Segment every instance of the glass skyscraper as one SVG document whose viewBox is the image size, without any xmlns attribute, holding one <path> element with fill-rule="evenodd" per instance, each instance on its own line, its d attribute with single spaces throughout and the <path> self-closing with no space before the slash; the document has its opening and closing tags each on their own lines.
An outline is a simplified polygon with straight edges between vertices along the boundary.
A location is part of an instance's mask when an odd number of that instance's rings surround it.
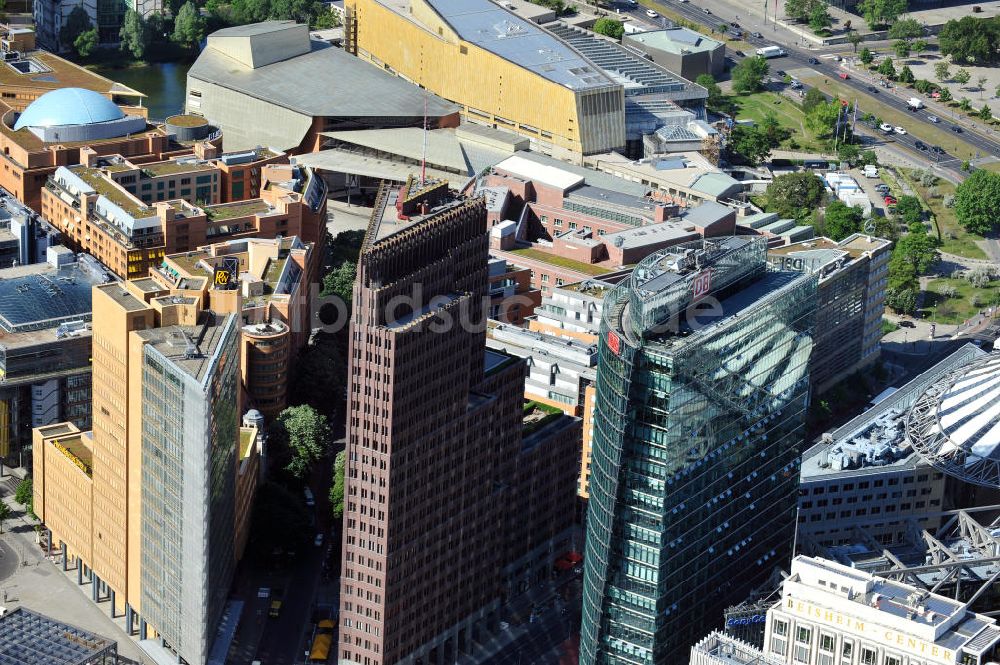
<svg viewBox="0 0 1000 665">
<path fill-rule="evenodd" d="M 734 237 L 688 244 L 655 253 L 637 265 L 631 277 L 609 294 L 603 306 L 584 581 L 580 665 L 684 663 L 690 646 L 721 621 L 724 608 L 739 601 L 764 580 L 789 551 L 794 532 L 800 446 L 809 387 L 808 364 L 813 345 L 816 293 L 816 277 L 768 269 L 764 238 Z"/>
</svg>

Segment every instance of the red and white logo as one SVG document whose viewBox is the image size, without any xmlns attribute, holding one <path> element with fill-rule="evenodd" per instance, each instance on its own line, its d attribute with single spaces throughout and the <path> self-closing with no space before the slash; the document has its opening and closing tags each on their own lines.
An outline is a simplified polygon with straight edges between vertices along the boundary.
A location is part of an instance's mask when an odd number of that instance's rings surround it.
<svg viewBox="0 0 1000 665">
<path fill-rule="evenodd" d="M 711 288 L 711 269 L 706 269 L 696 275 L 693 281 L 693 301 L 697 301 L 709 293 Z"/>
<path fill-rule="evenodd" d="M 621 345 L 621 341 L 618 335 L 614 331 L 609 331 L 607 337 L 607 344 L 609 348 L 616 356 L 620 354 Z"/>
</svg>

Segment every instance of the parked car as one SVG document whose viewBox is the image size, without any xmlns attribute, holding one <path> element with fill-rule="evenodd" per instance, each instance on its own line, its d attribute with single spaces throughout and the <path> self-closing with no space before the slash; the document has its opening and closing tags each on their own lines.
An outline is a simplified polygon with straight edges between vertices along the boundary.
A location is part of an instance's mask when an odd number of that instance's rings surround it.
<svg viewBox="0 0 1000 665">
<path fill-rule="evenodd" d="M 935 124 L 940 122 L 939 118 L 937 116 L 933 115 L 927 115 L 927 120 Z"/>
<path fill-rule="evenodd" d="M 894 129 L 892 125 L 888 123 L 883 123 L 879 125 L 879 129 L 885 132 L 889 133 L 893 132 Z"/>
<path fill-rule="evenodd" d="M 887 205 L 894 205 L 898 203 L 898 201 L 895 197 L 890 195 L 886 195 L 884 198 L 884 203 Z"/>
<path fill-rule="evenodd" d="M 894 126 L 893 131 L 897 134 L 902 135 L 906 135 L 907 131 L 903 128 L 900 126 Z"/>
<path fill-rule="evenodd" d="M 780 78 L 784 78 L 787 74 L 784 70 L 778 70 L 774 73 Z"/>
<path fill-rule="evenodd" d="M 923 143 L 924 142 L 917 140 L 914 144 L 915 148 L 922 151 L 926 151 L 928 149 L 927 145 Z"/>
<path fill-rule="evenodd" d="M 888 193 L 891 189 L 888 184 L 882 183 L 878 183 L 880 184 L 875 185 L 874 189 L 879 192 Z"/>
<path fill-rule="evenodd" d="M 660 15 L 657 12 L 651 9 L 647 9 L 645 13 L 648 17 L 652 18 L 656 18 Z"/>
<path fill-rule="evenodd" d="M 324 533 L 317 533 L 314 540 L 314 547 L 320 547 L 323 545 L 324 537 Z"/>
<path fill-rule="evenodd" d="M 739 57 L 746 57 L 744 52 L 740 51 L 741 50 L 738 50 L 734 51 L 734 54 Z"/>
<path fill-rule="evenodd" d="M 960 127 L 956 125 L 954 125 L 950 127 L 951 131 L 955 132 L 956 133 L 962 133 L 964 132 L 963 128 Z"/>
<path fill-rule="evenodd" d="M 269 610 L 269 617 L 274 618 L 278 618 L 282 607 L 282 600 L 273 600 L 270 605 Z"/>
<path fill-rule="evenodd" d="M 758 39 L 762 39 L 763 37 L 763 35 L 759 32 L 753 32 L 751 36 Z"/>
<path fill-rule="evenodd" d="M 916 327 L 914 322 L 906 320 L 900 320 L 898 323 L 899 327 L 904 328 L 914 328 Z"/>
<path fill-rule="evenodd" d="M 790 87 L 794 89 L 799 89 L 803 88 L 803 84 L 799 81 L 795 80 L 791 80 Z"/>
</svg>

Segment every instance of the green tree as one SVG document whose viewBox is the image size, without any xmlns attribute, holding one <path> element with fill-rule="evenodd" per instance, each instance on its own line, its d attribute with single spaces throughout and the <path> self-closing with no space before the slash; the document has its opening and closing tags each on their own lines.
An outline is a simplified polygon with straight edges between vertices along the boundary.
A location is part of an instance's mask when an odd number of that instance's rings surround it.
<svg viewBox="0 0 1000 665">
<path fill-rule="evenodd" d="M 992 118 L 992 112 L 989 105 L 984 104 L 978 113 L 979 118 L 985 121 L 990 121 Z"/>
<path fill-rule="evenodd" d="M 817 106 L 806 116 L 806 125 L 818 136 L 823 137 L 832 135 L 839 119 L 842 117 L 844 107 L 839 100 L 834 100 Z"/>
<path fill-rule="evenodd" d="M 877 72 L 882 75 L 891 80 L 895 80 L 897 75 L 892 59 L 887 57 L 882 60 L 877 69 Z"/>
<path fill-rule="evenodd" d="M 940 90 L 940 95 L 939 100 L 946 103 L 952 100 L 952 96 L 949 89 L 943 86 Z"/>
<path fill-rule="evenodd" d="M 1000 174 L 983 169 L 977 169 L 958 186 L 955 197 L 955 211 L 958 221 L 966 230 L 983 236 L 1000 227 L 1000 217 L 996 214 L 1000 207 Z"/>
<path fill-rule="evenodd" d="M 885 300 L 886 305 L 899 314 L 912 314 L 916 311 L 917 299 L 917 290 L 914 288 L 904 288 L 900 289 L 887 289 Z"/>
<path fill-rule="evenodd" d="M 849 206 L 838 200 L 829 203 L 824 212 L 823 234 L 832 239 L 838 241 L 862 230 L 863 211 L 859 208 Z"/>
<path fill-rule="evenodd" d="M 3 532 L 3 523 L 13 517 L 13 512 L 11 508 L 4 501 L 0 500 L 0 534 L 4 533 Z"/>
<path fill-rule="evenodd" d="M 93 28 L 93 24 L 89 15 L 81 3 L 74 7 L 69 13 L 59 34 L 60 40 L 64 46 L 75 48 L 77 40 L 81 34 Z"/>
<path fill-rule="evenodd" d="M 812 87 L 807 92 L 803 100 L 802 105 L 803 112 L 808 115 L 816 106 L 826 103 L 827 101 L 826 95 L 818 88 Z"/>
<path fill-rule="evenodd" d="M 197 47 L 205 37 L 206 29 L 206 21 L 193 1 L 189 0 L 180 7 L 175 19 L 172 40 L 180 44 L 189 47 Z"/>
<path fill-rule="evenodd" d="M 858 52 L 857 49 L 859 44 L 863 41 L 863 37 L 859 33 L 855 31 L 850 31 L 847 36 L 847 41 L 852 45 L 854 54 Z"/>
<path fill-rule="evenodd" d="M 720 87 L 716 82 L 714 77 L 710 74 L 705 73 L 698 76 L 694 82 L 707 90 L 708 96 L 706 100 L 706 107 L 713 112 L 718 113 L 725 113 L 731 110 L 731 103 L 724 95 Z"/>
<path fill-rule="evenodd" d="M 861 156 L 861 150 L 856 144 L 844 142 L 840 144 L 837 151 L 839 160 L 853 166 L 854 164 L 858 162 Z"/>
<path fill-rule="evenodd" d="M 893 47 L 896 54 L 900 59 L 904 59 L 910 56 L 911 48 L 910 43 L 906 40 L 899 40 L 894 43 Z"/>
<path fill-rule="evenodd" d="M 345 301 L 349 308 L 352 300 L 352 290 L 356 275 L 356 264 L 350 261 L 346 261 L 326 275 L 323 279 L 323 283 L 320 296 L 336 295 Z"/>
<path fill-rule="evenodd" d="M 763 57 L 757 56 L 744 58 L 732 71 L 732 82 L 734 90 L 740 93 L 749 93 L 759 91 L 762 87 L 764 77 L 769 73 L 769 64 Z"/>
<path fill-rule="evenodd" d="M 121 41 L 120 48 L 131 53 L 134 58 L 140 59 L 145 55 L 146 49 L 150 41 L 150 35 L 147 24 L 135 10 L 129 7 L 126 12 L 119 34 Z"/>
<path fill-rule="evenodd" d="M 971 75 L 969 71 L 961 67 L 953 76 L 953 80 L 963 86 L 964 86 L 971 80 Z"/>
<path fill-rule="evenodd" d="M 333 473 L 333 481 L 329 493 L 329 499 L 334 519 L 338 521 L 342 519 L 344 510 L 344 493 L 345 455 L 345 451 L 339 451 L 335 458 Z"/>
<path fill-rule="evenodd" d="M 907 9 L 907 0 L 863 0 L 857 4 L 857 10 L 861 13 L 869 27 L 873 29 L 894 23 Z"/>
<path fill-rule="evenodd" d="M 986 76 L 979 76 L 977 79 L 977 86 L 979 89 L 981 98 L 982 100 L 985 90 L 985 86 L 988 80 Z"/>
<path fill-rule="evenodd" d="M 972 107 L 971 101 L 967 97 L 963 97 L 959 102 L 958 106 L 962 111 L 967 112 L 971 111 Z"/>
<path fill-rule="evenodd" d="M 822 181 L 814 174 L 810 172 L 800 172 L 780 175 L 774 178 L 766 190 L 767 208 L 768 212 L 775 212 L 786 218 L 806 219 L 821 205 L 825 197 L 825 193 Z"/>
<path fill-rule="evenodd" d="M 863 47 L 859 55 L 859 58 L 862 63 L 866 65 L 870 65 L 874 60 L 874 53 L 867 47 Z"/>
<path fill-rule="evenodd" d="M 335 416 L 342 392 L 347 383 L 346 347 L 343 351 L 336 334 L 317 331 L 310 339 L 308 343 L 299 353 L 295 362 L 289 402 L 296 404 L 308 404 L 331 419 Z"/>
<path fill-rule="evenodd" d="M 924 232 L 923 234 L 907 234 L 899 239 L 890 262 L 890 274 L 889 278 L 891 284 L 893 269 L 893 262 L 897 262 L 911 267 L 917 276 L 928 274 L 938 261 L 937 240 Z"/>
<path fill-rule="evenodd" d="M 341 27 L 342 22 L 338 14 L 330 9 L 323 3 L 315 3 L 319 5 L 316 9 L 313 19 L 310 24 L 311 28 L 319 30 Z"/>
<path fill-rule="evenodd" d="M 916 39 L 912 44 L 913 51 L 919 56 L 928 49 L 928 42 L 923 39 Z"/>
<path fill-rule="evenodd" d="M 895 21 L 888 31 L 888 35 L 890 39 L 912 39 L 923 36 L 924 32 L 924 27 L 918 20 L 911 18 L 906 18 Z"/>
<path fill-rule="evenodd" d="M 820 1 L 815 3 L 809 15 L 809 27 L 815 32 L 819 32 L 832 26 L 832 20 L 825 2 Z"/>
<path fill-rule="evenodd" d="M 983 19 L 969 16 L 956 20 L 949 20 L 943 27 L 938 35 L 940 52 L 944 55 L 950 55 L 955 63 L 975 62 L 979 64 L 988 64 L 998 61 L 1000 45 L 1000 21 L 996 17 Z"/>
<path fill-rule="evenodd" d="M 904 195 L 899 197 L 896 207 L 896 215 L 900 217 L 906 225 L 922 222 L 923 216 L 923 210 L 919 198 L 911 195 Z"/>
<path fill-rule="evenodd" d="M 15 492 L 15 501 L 22 506 L 27 506 L 33 501 L 33 484 L 32 479 L 29 477 L 22 480 L 17 486 Z"/>
<path fill-rule="evenodd" d="M 911 84 L 915 82 L 915 77 L 911 69 L 906 65 L 905 65 L 899 73 L 898 80 L 905 84 Z"/>
<path fill-rule="evenodd" d="M 949 63 L 945 61 L 940 61 L 934 64 L 934 70 L 936 79 L 943 83 L 948 81 L 951 77 L 949 66 Z"/>
<path fill-rule="evenodd" d="M 748 164 L 756 166 L 769 157 L 772 147 L 772 143 L 765 130 L 759 127 L 753 127 L 741 125 L 737 125 L 733 130 L 730 137 L 729 146 L 732 156 Z"/>
<path fill-rule="evenodd" d="M 813 0 L 786 0 L 784 8 L 786 16 L 799 22 L 806 22 L 809 18 L 812 8 Z"/>
<path fill-rule="evenodd" d="M 914 82 L 914 87 L 919 93 L 925 94 L 931 90 L 933 84 L 925 79 L 919 79 Z M 902 81 L 902 74 L 901 79 Z"/>
<path fill-rule="evenodd" d="M 284 469 L 293 477 L 299 479 L 305 478 L 314 464 L 328 452 L 330 441 L 330 430 L 326 416 L 310 406 L 302 405 L 287 408 L 282 411 L 272 426 L 272 433 L 278 441 L 286 445 L 291 457 Z"/>
<path fill-rule="evenodd" d="M 620 21 L 607 17 L 602 17 L 597 20 L 593 27 L 594 32 L 598 34 L 604 35 L 616 40 L 620 40 L 624 33 L 624 24 Z"/>
<path fill-rule="evenodd" d="M 92 28 L 79 34 L 73 42 L 74 49 L 79 56 L 85 58 L 91 54 L 98 45 L 98 32 L 96 28 Z"/>
</svg>

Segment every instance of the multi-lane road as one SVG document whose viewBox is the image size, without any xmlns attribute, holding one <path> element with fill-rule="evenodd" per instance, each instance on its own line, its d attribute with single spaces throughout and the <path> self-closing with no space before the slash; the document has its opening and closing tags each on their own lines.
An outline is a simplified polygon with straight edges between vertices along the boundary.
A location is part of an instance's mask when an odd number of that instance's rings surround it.
<svg viewBox="0 0 1000 665">
<path fill-rule="evenodd" d="M 744 34 L 743 40 L 755 48 L 775 44 L 782 47 L 789 55 L 771 61 L 772 70 L 785 69 L 810 68 L 825 77 L 851 89 L 861 96 L 858 100 L 858 118 L 869 112 L 880 117 L 880 107 L 887 107 L 909 114 L 908 126 L 922 124 L 948 130 L 957 124 L 942 116 L 939 123 L 934 123 L 927 117 L 935 112 L 926 110 L 910 112 L 906 99 L 886 90 L 875 87 L 879 92 L 871 93 L 872 82 L 856 78 L 853 69 L 846 80 L 837 77 L 846 70 L 832 56 L 798 46 L 798 38 L 787 30 L 754 25 L 748 26 L 741 24 L 747 18 L 738 14 L 739 10 L 720 0 L 692 3 L 675 0 L 658 0 L 657 5 L 694 23 L 710 28 L 733 22 L 740 24 Z M 930 150 L 921 150 L 916 146 L 920 138 L 910 135 L 884 135 L 885 140 L 892 140 L 918 154 L 929 163 L 958 173 L 959 157 L 947 153 L 939 155 Z M 1000 155 L 1000 142 L 982 134 L 963 124 L 957 127 L 962 130 L 956 136 L 979 151 L 982 156 Z M 657 22 L 646 15 L 646 9 L 619 0 L 618 4 L 620 12 L 631 16 L 641 23 Z M 757 29 L 763 37 L 752 36 Z M 823 90 L 827 95 L 835 96 L 828 90 Z M 731 53 L 734 61 L 741 58 Z M 878 94 L 878 100 L 868 100 Z M 753 17 L 754 22 L 759 21 L 759 17 Z"/>
</svg>

